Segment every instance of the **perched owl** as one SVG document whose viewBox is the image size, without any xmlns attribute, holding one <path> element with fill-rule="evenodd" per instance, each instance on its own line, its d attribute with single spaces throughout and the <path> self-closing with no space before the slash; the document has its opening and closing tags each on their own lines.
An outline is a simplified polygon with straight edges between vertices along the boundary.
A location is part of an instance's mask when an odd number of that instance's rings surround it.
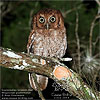
<svg viewBox="0 0 100 100">
<path fill-rule="evenodd" d="M 64 22 L 63 17 L 60 11 L 52 9 L 42 9 L 44 10 L 40 10 L 37 14 L 33 16 L 32 25 L 32 31 L 30 33 L 27 46 L 28 53 L 33 53 L 34 55 L 38 55 L 46 57 L 59 57 L 57 58 L 63 57 L 66 51 L 67 45 L 66 33 L 66 29 L 64 25 Z M 41 90 L 43 90 L 47 87 L 48 79 L 48 78 L 42 75 L 40 75 L 36 74 L 37 78 L 37 83 L 38 81 Z M 37 90 L 36 87 L 34 80 L 31 73 L 29 73 L 29 80 L 31 87 L 35 90 Z"/>
</svg>

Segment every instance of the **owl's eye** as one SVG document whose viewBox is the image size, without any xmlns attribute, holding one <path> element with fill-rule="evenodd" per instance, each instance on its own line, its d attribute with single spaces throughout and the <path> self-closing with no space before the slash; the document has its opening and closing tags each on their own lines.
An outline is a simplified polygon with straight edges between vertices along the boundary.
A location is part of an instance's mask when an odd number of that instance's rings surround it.
<svg viewBox="0 0 100 100">
<path fill-rule="evenodd" d="M 40 17 L 39 20 L 40 23 L 44 23 L 45 21 L 46 20 L 42 17 Z"/>
<path fill-rule="evenodd" d="M 50 22 L 52 22 L 52 23 L 56 21 L 56 19 L 53 15 L 51 18 L 50 16 Z"/>
</svg>

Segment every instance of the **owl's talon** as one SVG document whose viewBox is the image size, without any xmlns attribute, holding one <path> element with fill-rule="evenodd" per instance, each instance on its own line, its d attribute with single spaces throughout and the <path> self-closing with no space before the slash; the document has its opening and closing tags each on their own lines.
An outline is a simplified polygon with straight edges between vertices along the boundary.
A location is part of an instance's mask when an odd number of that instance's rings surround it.
<svg viewBox="0 0 100 100">
<path fill-rule="evenodd" d="M 72 61 L 72 58 L 67 58 L 69 57 L 65 58 L 58 58 L 62 61 Z"/>
</svg>

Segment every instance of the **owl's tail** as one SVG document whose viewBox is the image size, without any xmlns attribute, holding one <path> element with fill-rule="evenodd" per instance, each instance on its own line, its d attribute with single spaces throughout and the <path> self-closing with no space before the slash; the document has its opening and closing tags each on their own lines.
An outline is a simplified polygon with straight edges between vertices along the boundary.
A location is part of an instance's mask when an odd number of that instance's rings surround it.
<svg viewBox="0 0 100 100">
<path fill-rule="evenodd" d="M 48 82 L 48 77 L 46 77 L 42 75 L 37 75 L 36 73 L 37 81 L 39 84 L 41 91 L 45 89 L 46 89 Z M 30 74 L 29 72 L 29 81 L 32 88 L 36 91 L 37 91 L 36 85 L 35 84 L 34 79 L 31 72 Z"/>
</svg>

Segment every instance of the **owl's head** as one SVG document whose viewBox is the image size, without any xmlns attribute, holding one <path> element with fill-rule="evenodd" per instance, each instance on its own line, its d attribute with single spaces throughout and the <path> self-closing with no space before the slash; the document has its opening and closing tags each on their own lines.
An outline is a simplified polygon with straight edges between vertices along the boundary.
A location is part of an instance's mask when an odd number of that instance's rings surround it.
<svg viewBox="0 0 100 100">
<path fill-rule="evenodd" d="M 59 10 L 49 9 L 42 9 L 44 10 L 40 10 L 36 15 L 34 15 L 32 23 L 32 29 L 35 28 L 40 29 L 44 29 L 48 30 L 49 29 L 56 29 L 63 28 L 64 27 L 64 23 L 62 15 L 60 11 Z"/>
</svg>

